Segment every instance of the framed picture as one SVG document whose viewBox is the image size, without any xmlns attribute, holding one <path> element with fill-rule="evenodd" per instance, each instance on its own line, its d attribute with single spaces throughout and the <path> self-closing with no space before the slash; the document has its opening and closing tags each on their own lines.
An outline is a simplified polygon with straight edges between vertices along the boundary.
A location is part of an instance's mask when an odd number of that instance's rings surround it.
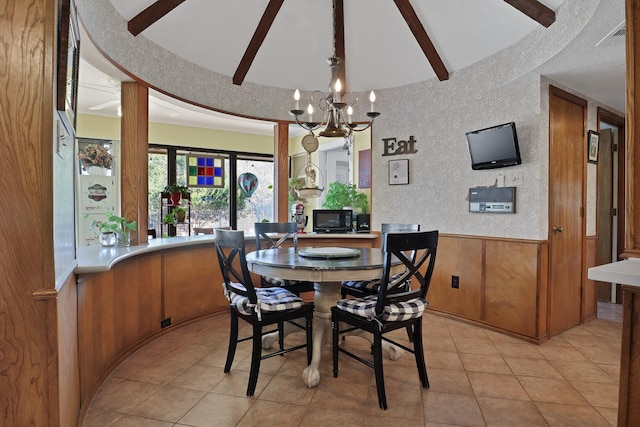
<svg viewBox="0 0 640 427">
<path fill-rule="evenodd" d="M 389 185 L 398 185 L 409 184 L 409 159 L 404 159 L 400 160 L 388 160 L 389 178 Z"/>
<path fill-rule="evenodd" d="M 60 112 L 60 116 L 69 133 L 75 134 L 77 102 L 79 57 L 80 52 L 79 47 L 80 42 L 77 15 L 73 0 L 59 0 L 58 7 L 59 14 L 58 31 L 58 44 L 56 90 L 56 109 Z"/>
<path fill-rule="evenodd" d="M 588 133 L 588 163 L 597 163 L 598 159 L 599 141 L 599 133 L 591 130 Z"/>
</svg>

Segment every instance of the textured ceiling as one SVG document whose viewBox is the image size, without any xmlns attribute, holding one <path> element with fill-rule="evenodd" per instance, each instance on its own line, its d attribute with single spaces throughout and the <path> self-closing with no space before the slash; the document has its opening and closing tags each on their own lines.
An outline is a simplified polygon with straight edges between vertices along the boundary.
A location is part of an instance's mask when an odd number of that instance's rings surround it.
<svg viewBox="0 0 640 427">
<path fill-rule="evenodd" d="M 395 87 L 436 78 L 434 72 L 393 1 L 389 0 L 344 0 L 346 75 L 348 89 L 352 91 Z M 231 1 L 187 0 L 136 37 L 143 37 L 189 61 L 230 77 L 234 75 L 269 0 L 239 0 Z M 333 53 L 332 16 L 332 0 L 285 0 L 243 81 L 271 87 L 309 90 L 326 89 L 331 78 L 326 59 Z M 448 70 L 452 74 L 513 44 L 541 25 L 501 0 L 413 0 L 411 4 Z M 624 0 L 602 0 L 591 24 L 560 53 L 538 69 L 541 74 L 624 112 L 624 37 L 606 37 L 624 21 Z M 98 73 L 81 74 L 80 111 L 106 103 L 112 82 L 108 82 L 101 98 L 96 92 Z M 157 121 L 179 122 L 190 117 L 192 108 L 176 107 L 181 114 L 171 113 L 170 106 L 161 103 L 171 101 L 156 93 L 151 107 L 158 115 Z M 108 0 L 125 20 L 129 20 L 152 4 L 155 0 Z M 124 75 L 116 70 L 86 43 L 82 48 L 84 58 L 98 69 L 120 80 Z M 543 4 L 555 11 L 562 5 L 563 0 L 541 0 Z M 89 102 L 83 102 L 82 92 L 93 85 L 94 89 Z M 92 114 L 105 114 L 111 107 L 91 110 Z M 194 126 L 200 119 L 193 114 Z"/>
</svg>

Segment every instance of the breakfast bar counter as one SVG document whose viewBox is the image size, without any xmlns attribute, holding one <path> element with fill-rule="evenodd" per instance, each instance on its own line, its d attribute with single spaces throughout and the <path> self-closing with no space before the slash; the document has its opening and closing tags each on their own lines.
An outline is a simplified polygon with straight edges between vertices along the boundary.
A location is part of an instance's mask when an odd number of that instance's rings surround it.
<svg viewBox="0 0 640 427">
<path fill-rule="evenodd" d="M 228 312 L 228 302 L 223 293 L 223 281 L 218 264 L 213 235 L 150 239 L 148 243 L 127 247 L 82 247 L 77 249 L 76 286 L 78 306 L 77 324 L 78 332 L 78 364 L 80 372 L 80 398 L 83 406 L 88 404 L 103 379 L 123 360 L 141 346 L 175 326 L 204 317 Z M 324 246 L 363 247 L 377 247 L 379 240 L 379 234 L 309 234 L 299 234 L 299 247 Z M 255 235 L 246 233 L 247 252 L 255 249 Z M 254 276 L 255 283 L 259 283 L 259 276 Z"/>
</svg>

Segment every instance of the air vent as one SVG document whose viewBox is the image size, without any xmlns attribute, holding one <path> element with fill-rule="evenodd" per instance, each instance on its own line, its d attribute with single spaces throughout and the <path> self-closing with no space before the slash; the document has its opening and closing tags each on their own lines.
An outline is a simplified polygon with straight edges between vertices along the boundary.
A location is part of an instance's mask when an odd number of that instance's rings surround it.
<svg viewBox="0 0 640 427">
<path fill-rule="evenodd" d="M 625 21 L 622 21 L 602 39 L 595 45 L 597 47 L 602 44 L 608 41 L 613 42 L 617 40 L 621 37 L 623 38 L 626 34 L 626 30 Z"/>
<path fill-rule="evenodd" d="M 611 35 L 611 37 L 616 37 L 625 36 L 626 34 L 626 27 L 623 27 Z"/>
</svg>

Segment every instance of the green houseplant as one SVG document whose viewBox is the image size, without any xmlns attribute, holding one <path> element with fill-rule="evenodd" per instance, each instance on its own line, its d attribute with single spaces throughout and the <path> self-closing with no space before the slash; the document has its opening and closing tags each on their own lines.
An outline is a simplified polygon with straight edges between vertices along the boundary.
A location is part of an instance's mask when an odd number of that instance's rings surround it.
<svg viewBox="0 0 640 427">
<path fill-rule="evenodd" d="M 169 194 L 169 198 L 174 206 L 178 206 L 183 195 L 190 195 L 190 190 L 187 186 L 183 186 L 175 184 L 169 184 L 163 189 L 163 193 Z"/>
<path fill-rule="evenodd" d="M 173 213 L 175 216 L 176 221 L 179 223 L 184 223 L 186 218 L 186 209 L 180 206 L 178 206 L 173 209 Z"/>
<path fill-rule="evenodd" d="M 359 210 L 363 213 L 369 213 L 369 206 L 366 194 L 357 191 L 356 185 L 352 184 L 344 184 L 336 181 L 329 184 L 329 186 L 325 200 L 322 205 L 323 208 L 330 209 L 341 209 L 345 207 L 350 207 L 355 210 Z"/>
<path fill-rule="evenodd" d="M 106 220 L 94 220 L 91 225 L 91 228 L 99 230 L 100 234 L 99 238 L 103 246 L 112 246 L 116 241 L 119 246 L 130 246 L 130 232 L 136 230 L 136 221 L 129 221 L 126 217 L 118 216 L 111 212 L 105 212 Z M 111 237 L 115 235 L 115 240 Z"/>
</svg>

